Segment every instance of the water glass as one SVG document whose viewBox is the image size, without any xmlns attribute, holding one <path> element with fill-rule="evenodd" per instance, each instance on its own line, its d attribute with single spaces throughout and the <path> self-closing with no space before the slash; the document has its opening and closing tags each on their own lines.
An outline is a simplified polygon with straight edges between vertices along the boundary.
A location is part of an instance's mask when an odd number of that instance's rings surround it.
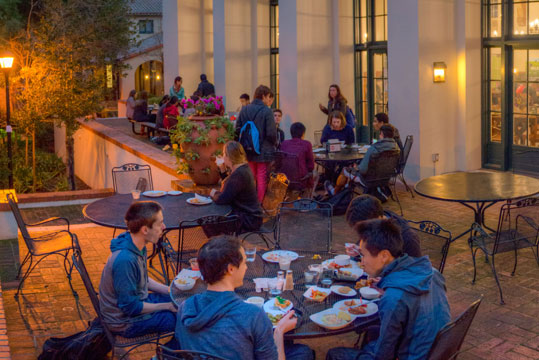
<svg viewBox="0 0 539 360">
<path fill-rule="evenodd" d="M 134 200 L 139 200 L 140 198 L 141 191 L 139 190 L 132 190 L 131 193 Z"/>
<path fill-rule="evenodd" d="M 307 286 L 317 285 L 318 281 L 318 277 L 319 273 L 318 272 L 309 270 L 304 272 L 305 284 Z"/>
<path fill-rule="evenodd" d="M 333 281 L 333 271 L 331 270 L 324 270 L 322 274 L 321 280 L 320 282 L 323 288 L 328 288 L 332 285 Z"/>
<path fill-rule="evenodd" d="M 191 270 L 195 271 L 199 271 L 199 267 L 198 263 L 197 258 L 191 258 L 189 261 L 191 268 Z"/>
<path fill-rule="evenodd" d="M 244 248 L 246 256 L 246 261 L 249 262 L 254 262 L 256 257 L 256 246 L 245 245 Z"/>
<path fill-rule="evenodd" d="M 280 269 L 285 271 L 290 269 L 291 258 L 287 256 L 280 256 L 279 261 L 279 263 Z"/>
<path fill-rule="evenodd" d="M 278 279 L 271 279 L 268 281 L 268 285 L 269 293 L 270 297 L 275 297 L 281 295 L 282 291 L 281 290 L 281 284 Z"/>
</svg>

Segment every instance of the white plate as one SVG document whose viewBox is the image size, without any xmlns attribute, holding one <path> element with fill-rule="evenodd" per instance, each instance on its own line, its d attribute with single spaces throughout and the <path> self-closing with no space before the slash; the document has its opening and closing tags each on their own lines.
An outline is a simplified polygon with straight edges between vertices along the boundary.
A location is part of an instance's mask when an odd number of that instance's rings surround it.
<svg viewBox="0 0 539 360">
<path fill-rule="evenodd" d="M 357 268 L 355 269 L 360 269 L 360 268 L 359 264 L 355 261 L 354 260 L 350 260 L 350 264 L 349 265 L 345 267 L 340 267 L 343 269 L 352 269 Z M 332 263 L 334 263 L 334 259 L 329 259 L 324 261 L 323 260 L 322 265 L 323 267 L 328 269 L 336 269 L 332 267 L 331 268 L 328 266 Z"/>
<path fill-rule="evenodd" d="M 336 309 L 332 308 L 311 315 L 310 318 L 313 322 L 322 327 L 331 330 L 335 330 L 343 328 L 347 326 L 352 323 L 355 318 L 347 312 L 343 313 L 350 315 L 350 321 L 346 321 L 341 319 L 338 323 L 334 324 L 328 324 L 323 321 L 324 315 L 332 315 L 332 314 L 337 316 L 341 310 Z"/>
<path fill-rule="evenodd" d="M 164 196 L 168 193 L 164 191 L 159 191 L 154 190 L 150 191 L 146 191 L 141 194 L 147 197 L 150 197 L 155 198 Z"/>
<path fill-rule="evenodd" d="M 337 271 L 336 274 L 337 278 L 341 280 L 356 281 L 364 274 L 364 270 L 360 268 L 356 268 L 354 267 L 352 268 L 347 268 L 341 269 L 341 271 L 350 273 L 350 275 Z"/>
<path fill-rule="evenodd" d="M 351 291 L 345 294 L 338 291 L 341 288 L 346 286 L 336 285 L 334 285 L 330 287 L 331 291 L 336 294 L 339 295 L 347 297 L 352 297 L 358 294 L 357 293 L 357 292 L 352 288 L 348 286 L 351 290 Z"/>
<path fill-rule="evenodd" d="M 369 300 L 361 299 L 354 298 L 356 299 L 347 299 L 336 302 L 333 306 L 333 308 L 338 309 L 344 311 L 348 311 L 349 308 L 368 304 L 372 301 Z M 354 301 L 354 305 L 347 305 L 344 303 Z M 352 316 L 356 316 L 357 315 L 351 314 Z"/>
<path fill-rule="evenodd" d="M 262 257 L 265 261 L 272 263 L 279 263 L 279 258 L 282 256 L 286 256 L 290 257 L 291 261 L 292 261 L 296 260 L 299 256 L 296 252 L 284 250 L 273 250 L 275 251 L 270 251 L 263 254 Z"/>
<path fill-rule="evenodd" d="M 167 195 L 177 196 L 182 194 L 184 192 L 180 191 L 173 190 L 171 191 L 166 192 L 169 194 Z"/>
<path fill-rule="evenodd" d="M 313 153 L 315 153 L 325 152 L 327 150 L 324 148 L 317 148 L 319 149 L 315 149 L 314 148 Z"/>
<path fill-rule="evenodd" d="M 293 308 L 293 304 L 291 301 L 290 303 L 287 307 L 282 309 L 277 307 L 273 304 L 275 303 L 275 298 L 272 298 L 264 303 L 263 307 L 264 311 L 269 312 L 276 312 L 285 313 L 289 310 Z"/>
<path fill-rule="evenodd" d="M 327 288 L 321 288 L 316 286 L 312 286 L 308 288 L 303 295 L 306 298 L 313 301 L 320 302 L 324 301 L 327 297 L 328 296 L 331 294 L 332 290 Z M 322 299 L 316 299 L 316 300 L 312 298 L 312 292 L 313 290 L 317 290 L 326 294 L 326 296 Z"/>
<path fill-rule="evenodd" d="M 206 205 L 212 203 L 212 199 L 208 198 L 203 198 L 207 200 L 204 200 L 198 199 L 194 197 L 186 200 L 187 202 L 188 203 L 192 205 L 198 205 L 198 206 L 202 205 Z"/>
<path fill-rule="evenodd" d="M 196 280 L 200 279 L 202 277 L 200 271 L 195 271 L 188 269 L 182 269 L 178 275 L 177 274 L 176 278 L 190 278 Z"/>
</svg>

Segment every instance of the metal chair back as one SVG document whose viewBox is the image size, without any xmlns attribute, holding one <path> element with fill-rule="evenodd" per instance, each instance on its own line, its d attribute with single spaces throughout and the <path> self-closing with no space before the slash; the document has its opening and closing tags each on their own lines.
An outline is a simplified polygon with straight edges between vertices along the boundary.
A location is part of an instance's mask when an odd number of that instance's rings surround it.
<svg viewBox="0 0 539 360">
<path fill-rule="evenodd" d="M 405 142 L 401 156 L 399 160 L 399 164 L 397 168 L 397 173 L 399 174 L 403 174 L 413 143 L 413 136 L 409 134 L 406 138 Z"/>
<path fill-rule="evenodd" d="M 304 250 L 326 252 L 331 252 L 332 240 L 332 205 L 328 203 L 324 203 L 309 199 L 300 199 L 295 201 L 282 203 L 279 208 L 277 231 L 277 242 L 276 247 L 287 250 Z"/>
<path fill-rule="evenodd" d="M 112 174 L 114 191 L 118 194 L 127 194 L 136 189 L 142 192 L 146 191 L 153 190 L 153 185 L 151 169 L 150 165 L 144 165 L 132 163 L 128 163 L 112 169 Z"/>
<path fill-rule="evenodd" d="M 156 356 L 158 360 L 227 360 L 225 359 L 208 353 L 190 350 L 173 350 L 166 347 L 162 345 L 158 345 Z"/>
<path fill-rule="evenodd" d="M 481 304 L 482 298 L 480 298 L 470 305 L 467 310 L 463 312 L 460 316 L 453 321 L 443 327 L 438 333 L 429 352 L 427 360 L 436 360 L 455 359 L 460 349 L 478 309 L 479 305 Z"/>
<path fill-rule="evenodd" d="M 7 200 L 14 217 L 27 247 L 30 253 L 35 253 L 35 247 L 32 239 L 27 229 L 26 224 L 23 219 L 17 204 L 13 197 L 13 194 L 9 193 L 7 195 Z"/>
<path fill-rule="evenodd" d="M 433 267 L 437 269 L 441 273 L 443 272 L 450 245 L 452 239 L 452 235 L 450 231 L 444 229 L 438 224 L 432 221 L 421 221 L 417 222 L 408 220 L 409 227 L 416 232 L 420 240 L 421 251 L 423 255 L 428 255 Z"/>
<path fill-rule="evenodd" d="M 285 174 L 288 179 L 289 183 L 288 189 L 293 190 L 302 190 L 304 187 L 302 181 L 302 177 L 299 171 L 300 167 L 299 158 L 297 154 L 288 153 L 286 152 L 278 151 L 274 153 L 274 169 L 276 173 L 281 173 Z"/>
<path fill-rule="evenodd" d="M 215 216 L 211 215 L 194 220 L 189 220 L 180 222 L 179 227 L 179 239 L 178 250 L 176 256 L 176 267 L 175 271 L 179 273 L 181 263 L 187 263 L 189 257 L 195 257 L 198 251 L 211 237 L 219 235 L 236 235 L 240 227 L 240 220 L 237 215 L 223 216 Z"/>
<path fill-rule="evenodd" d="M 363 178 L 368 188 L 371 188 L 375 186 L 387 186 L 391 178 L 397 174 L 397 169 L 400 159 L 400 152 L 399 148 L 394 150 L 389 150 L 374 154 L 370 157 L 367 174 Z"/>
</svg>

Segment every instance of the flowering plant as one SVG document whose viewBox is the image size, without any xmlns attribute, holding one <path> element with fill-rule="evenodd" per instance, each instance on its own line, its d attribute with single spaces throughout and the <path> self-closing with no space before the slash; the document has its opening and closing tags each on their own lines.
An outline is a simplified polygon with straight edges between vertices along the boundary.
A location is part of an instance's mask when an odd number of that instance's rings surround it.
<svg viewBox="0 0 539 360">
<path fill-rule="evenodd" d="M 224 107 L 221 96 L 214 97 L 211 96 L 207 97 L 203 97 L 196 101 L 189 99 L 184 99 L 180 101 L 181 105 L 184 109 L 195 108 L 195 115 L 222 115 L 224 112 Z"/>
</svg>

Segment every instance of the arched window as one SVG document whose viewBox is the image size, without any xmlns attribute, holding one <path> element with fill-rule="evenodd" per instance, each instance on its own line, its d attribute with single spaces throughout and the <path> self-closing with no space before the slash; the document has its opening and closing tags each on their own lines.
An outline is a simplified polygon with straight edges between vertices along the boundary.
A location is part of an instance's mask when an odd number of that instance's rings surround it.
<svg viewBox="0 0 539 360">
<path fill-rule="evenodd" d="M 161 61 L 148 61 L 140 65 L 137 69 L 135 73 L 135 90 L 138 92 L 144 90 L 148 93 L 150 97 L 155 96 L 163 96 L 164 92 L 163 75 L 163 66 Z"/>
</svg>

